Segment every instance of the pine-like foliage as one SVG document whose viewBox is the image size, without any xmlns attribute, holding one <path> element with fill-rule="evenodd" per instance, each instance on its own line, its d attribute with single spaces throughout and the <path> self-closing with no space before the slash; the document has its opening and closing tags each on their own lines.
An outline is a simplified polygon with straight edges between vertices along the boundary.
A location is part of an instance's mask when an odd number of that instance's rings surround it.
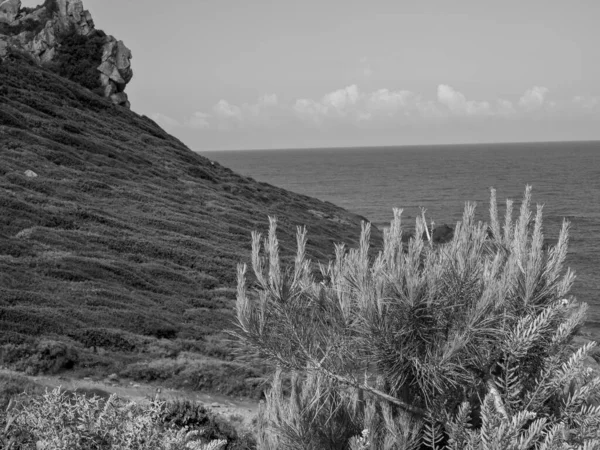
<svg viewBox="0 0 600 450">
<path fill-rule="evenodd" d="M 256 289 L 247 292 L 246 266 L 238 267 L 237 335 L 246 346 L 260 351 L 278 370 L 260 415 L 259 448 L 315 449 L 319 448 L 382 449 L 527 449 L 600 448 L 600 379 L 583 364 L 594 344 L 575 349 L 571 340 L 584 321 L 587 306 L 568 296 L 575 274 L 562 268 L 567 254 L 568 223 L 564 221 L 556 246 L 544 247 L 541 205 L 534 216 L 530 210 L 531 189 L 527 186 L 518 217 L 512 219 L 512 201 L 507 201 L 503 223 L 499 220 L 494 189 L 491 194 L 489 224 L 475 221 L 475 206 L 468 203 L 450 243 L 434 246 L 424 217 L 417 219 L 415 236 L 404 246 L 402 241 L 401 210 L 394 210 L 394 219 L 385 233 L 384 248 L 375 259 L 369 258 L 369 224 L 364 225 L 359 248 L 348 250 L 338 245 L 335 260 L 321 268 L 322 280 L 316 282 L 304 254 L 307 235 L 304 229 L 297 230 L 297 254 L 293 267 L 281 267 L 274 218 L 266 240 L 254 232 L 252 239 L 252 263 Z M 283 395 L 281 373 L 292 373 L 291 396 Z"/>
</svg>

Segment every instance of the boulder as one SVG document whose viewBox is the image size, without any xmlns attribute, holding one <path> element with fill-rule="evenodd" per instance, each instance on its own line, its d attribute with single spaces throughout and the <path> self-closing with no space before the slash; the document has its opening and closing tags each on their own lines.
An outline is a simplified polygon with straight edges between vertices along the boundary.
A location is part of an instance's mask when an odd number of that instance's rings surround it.
<svg viewBox="0 0 600 450">
<path fill-rule="evenodd" d="M 434 229 L 432 235 L 432 239 L 435 244 L 444 244 L 452 240 L 454 233 L 454 229 L 445 224 L 440 226 L 439 226 Z"/>
<path fill-rule="evenodd" d="M 21 0 L 0 0 L 0 22 L 9 23 L 9 24 L 13 22 L 17 16 L 19 12 L 21 5 Z"/>
<path fill-rule="evenodd" d="M 117 41 L 114 37 L 109 36 L 106 43 L 103 48 L 102 62 L 98 69 L 101 73 L 100 78 L 105 96 L 111 98 L 115 104 L 119 104 L 125 106 L 129 103 L 126 96 L 122 95 L 126 85 L 133 78 L 133 73 L 130 61 L 132 57 L 131 52 L 122 41 Z"/>
<path fill-rule="evenodd" d="M 34 171 L 30 170 L 26 170 L 24 173 L 26 177 L 31 178 L 37 178 L 38 176 Z"/>
<path fill-rule="evenodd" d="M 95 30 L 91 14 L 84 8 L 82 0 L 56 0 L 58 10 L 51 16 L 43 5 L 26 14 L 20 8 L 21 0 L 0 0 L 0 22 L 8 23 L 12 29 L 19 30 L 19 26 L 24 23 L 46 21 L 45 26 L 37 28 L 36 34 L 26 29 L 13 35 L 0 35 L 0 58 L 6 57 L 11 47 L 30 54 L 38 64 L 50 63 L 55 57 L 60 44 L 59 40 L 62 33 L 72 28 L 80 35 L 87 36 Z M 130 49 L 126 47 L 124 43 L 111 36 L 106 36 L 102 51 L 101 63 L 98 69 L 98 75 L 104 97 L 111 99 L 116 104 L 129 108 L 130 104 L 124 91 L 127 84 L 133 77 L 133 73 L 130 61 L 132 57 Z"/>
<path fill-rule="evenodd" d="M 110 97 L 111 101 L 115 104 L 129 108 L 130 106 L 130 101 L 129 103 L 127 94 L 123 92 L 119 92 L 119 93 L 112 94 Z"/>
</svg>

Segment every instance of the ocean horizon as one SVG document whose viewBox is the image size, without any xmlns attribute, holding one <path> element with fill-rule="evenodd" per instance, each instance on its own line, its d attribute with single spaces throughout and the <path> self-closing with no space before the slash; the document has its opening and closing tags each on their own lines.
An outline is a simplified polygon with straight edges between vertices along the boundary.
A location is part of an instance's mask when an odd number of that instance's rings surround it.
<svg viewBox="0 0 600 450">
<path fill-rule="evenodd" d="M 437 225 L 447 224 L 453 226 L 460 220 L 466 202 L 476 202 L 478 219 L 488 221 L 490 188 L 496 188 L 500 214 L 504 214 L 504 203 L 507 198 L 515 200 L 514 213 L 518 210 L 526 185 L 532 185 L 532 204 L 543 204 L 544 236 L 551 241 L 556 239 L 564 218 L 570 222 L 570 240 L 567 266 L 573 268 L 577 276 L 572 294 L 590 305 L 587 327 L 600 330 L 600 274 L 595 272 L 600 262 L 600 141 L 576 141 L 572 142 L 544 142 L 436 145 L 426 146 L 327 148 L 198 152 L 203 155 L 246 176 L 292 191 L 330 202 L 363 216 L 380 228 L 390 223 L 393 208 L 403 208 L 403 227 L 413 229 L 416 216 L 425 208 L 427 218 Z"/>
</svg>

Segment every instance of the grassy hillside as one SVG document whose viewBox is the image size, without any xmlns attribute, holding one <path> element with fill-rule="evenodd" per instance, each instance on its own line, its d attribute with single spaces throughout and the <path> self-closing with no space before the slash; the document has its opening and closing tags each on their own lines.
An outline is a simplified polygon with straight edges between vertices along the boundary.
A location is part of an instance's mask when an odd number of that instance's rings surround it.
<svg viewBox="0 0 600 450">
<path fill-rule="evenodd" d="M 218 390 L 227 394 L 256 395 L 262 371 L 251 355 L 234 355 L 223 331 L 230 326 L 235 295 L 235 265 L 249 256 L 251 230 L 267 230 L 267 215 L 278 216 L 283 256 L 293 253 L 295 226 L 309 224 L 308 254 L 314 259 L 326 259 L 333 254 L 333 244 L 341 239 L 353 244 L 359 236 L 361 218 L 333 205 L 246 178 L 195 153 L 148 118 L 116 106 L 76 84 L 32 64 L 16 54 L 0 65 L 0 365 L 33 373 L 76 369 L 83 376 L 115 374 L 136 379 L 162 380 L 199 389 Z M 27 177 L 28 169 L 39 176 Z M 381 236 L 375 229 L 374 242 Z"/>
</svg>

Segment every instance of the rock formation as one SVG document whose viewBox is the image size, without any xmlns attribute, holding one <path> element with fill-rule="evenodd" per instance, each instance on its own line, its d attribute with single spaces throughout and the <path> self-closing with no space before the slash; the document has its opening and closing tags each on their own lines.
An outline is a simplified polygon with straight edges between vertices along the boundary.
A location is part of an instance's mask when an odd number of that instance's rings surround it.
<svg viewBox="0 0 600 450">
<path fill-rule="evenodd" d="M 19 11 L 21 2 L 18 0 L 0 0 L 0 22 L 10 23 L 14 21 Z"/>
<path fill-rule="evenodd" d="M 88 36 L 96 30 L 90 12 L 84 9 L 82 0 L 47 0 L 43 5 L 33 9 L 21 9 L 21 0 L 0 0 L 0 59 L 5 58 L 11 48 L 26 52 L 31 55 L 36 62 L 43 65 L 53 61 L 61 44 L 61 36 L 72 29 L 81 36 Z M 107 35 L 102 50 L 101 63 L 98 67 L 98 75 L 104 96 L 111 99 L 113 103 L 129 107 L 129 101 L 124 90 L 127 84 L 132 78 L 133 74 L 130 62 L 132 54 L 122 41 L 118 41 L 112 36 Z"/>
</svg>

